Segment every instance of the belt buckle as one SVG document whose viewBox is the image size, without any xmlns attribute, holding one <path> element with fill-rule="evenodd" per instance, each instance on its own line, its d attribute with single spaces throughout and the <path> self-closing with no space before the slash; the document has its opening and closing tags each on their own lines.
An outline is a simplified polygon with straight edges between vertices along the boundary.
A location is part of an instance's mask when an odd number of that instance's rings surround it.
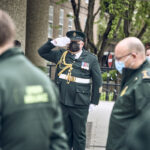
<svg viewBox="0 0 150 150">
<path fill-rule="evenodd" d="M 67 74 L 66 79 L 68 84 L 71 82 L 69 81 L 74 82 L 76 81 L 76 77 L 72 76 L 68 76 Z"/>
<path fill-rule="evenodd" d="M 76 77 L 72 76 L 71 75 L 71 80 L 69 81 L 75 82 L 76 81 Z"/>
</svg>

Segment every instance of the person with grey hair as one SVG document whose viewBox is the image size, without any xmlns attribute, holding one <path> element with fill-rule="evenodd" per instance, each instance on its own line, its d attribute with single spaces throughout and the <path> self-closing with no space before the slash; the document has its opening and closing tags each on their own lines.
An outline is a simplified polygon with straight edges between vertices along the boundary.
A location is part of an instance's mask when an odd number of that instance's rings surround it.
<svg viewBox="0 0 150 150">
<path fill-rule="evenodd" d="M 144 45 L 143 44 L 138 38 L 134 37 L 129 37 L 124 39 L 117 44 L 115 48 L 115 65 L 117 70 L 122 74 L 121 89 L 112 111 L 110 119 L 108 136 L 107 141 L 106 150 L 119 150 L 124 146 L 122 140 L 123 139 L 126 132 L 131 123 L 139 116 L 150 101 L 149 99 L 150 87 L 150 65 L 146 58 Z"/>
<path fill-rule="evenodd" d="M 0 150 L 68 150 L 67 138 L 64 132 L 61 111 L 58 101 L 59 97 L 58 91 L 54 84 L 49 80 L 47 76 L 30 62 L 23 54 L 20 48 L 14 47 L 15 31 L 15 26 L 13 21 L 9 15 L 4 11 L 0 9 Z"/>
</svg>

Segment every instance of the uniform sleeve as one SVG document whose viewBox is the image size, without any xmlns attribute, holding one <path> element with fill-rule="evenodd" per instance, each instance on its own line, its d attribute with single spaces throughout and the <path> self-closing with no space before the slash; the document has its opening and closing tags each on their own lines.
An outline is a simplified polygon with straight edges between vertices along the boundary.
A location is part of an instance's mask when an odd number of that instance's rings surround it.
<svg viewBox="0 0 150 150">
<path fill-rule="evenodd" d="M 53 119 L 54 117 L 53 129 L 50 139 L 51 143 L 50 148 L 50 150 L 68 150 L 67 139 L 66 135 L 64 131 L 64 127 L 62 119 L 62 113 L 58 102 L 57 100 L 55 107 L 54 114 Z M 56 92 L 57 93 L 58 93 L 57 89 Z"/>
<path fill-rule="evenodd" d="M 121 150 L 149 150 L 150 148 L 150 135 L 149 137 L 150 129 L 150 106 L 149 105 L 145 107 L 147 108 L 142 112 L 142 114 L 137 117 L 131 124 L 128 129 L 123 139 L 122 140 L 122 145 L 124 145 L 124 148 Z"/>
<path fill-rule="evenodd" d="M 59 61 L 60 57 L 59 57 L 61 53 L 61 51 L 57 50 L 51 50 L 56 47 L 50 42 L 52 40 L 48 40 L 45 44 L 38 49 L 38 52 L 41 57 L 45 59 L 54 63 L 57 63 Z"/>
<path fill-rule="evenodd" d="M 1 134 L 2 130 L 1 132 L 2 128 L 2 90 L 0 88 L 0 136 Z M 1 139 L 1 135 L 0 137 L 0 150 L 1 150 L 2 146 Z"/>
<path fill-rule="evenodd" d="M 139 86 L 135 89 L 135 97 L 134 95 L 135 99 L 135 110 L 137 114 L 141 113 L 141 111 L 145 109 L 145 108 L 150 102 L 150 79 L 146 79 L 144 80 L 143 80 Z"/>
<path fill-rule="evenodd" d="M 92 64 L 91 72 L 92 76 L 92 93 L 91 102 L 92 104 L 96 104 L 96 106 L 99 102 L 100 94 L 100 89 L 102 86 L 102 79 L 101 75 L 100 66 L 98 61 L 95 57 L 95 59 Z"/>
</svg>

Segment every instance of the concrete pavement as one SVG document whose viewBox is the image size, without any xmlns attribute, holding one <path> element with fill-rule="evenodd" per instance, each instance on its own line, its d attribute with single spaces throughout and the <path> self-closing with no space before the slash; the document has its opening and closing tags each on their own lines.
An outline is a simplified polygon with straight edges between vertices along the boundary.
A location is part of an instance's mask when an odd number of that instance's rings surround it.
<svg viewBox="0 0 150 150">
<path fill-rule="evenodd" d="M 96 107 L 93 111 L 89 113 L 87 125 L 87 139 L 86 150 L 105 150 L 106 142 L 108 131 L 109 120 L 112 108 L 114 104 L 114 102 L 100 101 L 99 105 L 97 106 Z"/>
</svg>

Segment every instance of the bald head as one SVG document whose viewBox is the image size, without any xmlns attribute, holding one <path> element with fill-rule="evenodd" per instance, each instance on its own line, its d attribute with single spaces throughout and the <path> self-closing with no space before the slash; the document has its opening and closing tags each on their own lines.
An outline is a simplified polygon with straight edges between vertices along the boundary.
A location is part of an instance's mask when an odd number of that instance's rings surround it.
<svg viewBox="0 0 150 150">
<path fill-rule="evenodd" d="M 145 54 L 145 48 L 143 44 L 138 38 L 134 37 L 129 37 L 127 38 L 126 38 L 121 41 L 117 44 L 116 48 L 119 47 L 125 47 L 123 48 L 130 52 L 140 52 L 144 54 Z"/>
<path fill-rule="evenodd" d="M 0 54 L 1 54 L 5 51 L 12 47 L 13 47 L 13 45 L 15 34 L 15 26 L 13 21 L 9 15 L 8 14 L 8 13 L 0 9 Z"/>
<path fill-rule="evenodd" d="M 123 60 L 124 62 L 125 58 L 129 58 L 130 59 L 126 60 L 126 67 L 132 68 L 136 68 L 140 66 L 145 60 L 145 48 L 143 44 L 138 38 L 134 37 L 129 37 L 127 38 L 126 38 L 122 40 L 116 45 L 115 50 L 115 57 L 119 59 L 117 60 L 121 59 L 122 62 Z"/>
</svg>

